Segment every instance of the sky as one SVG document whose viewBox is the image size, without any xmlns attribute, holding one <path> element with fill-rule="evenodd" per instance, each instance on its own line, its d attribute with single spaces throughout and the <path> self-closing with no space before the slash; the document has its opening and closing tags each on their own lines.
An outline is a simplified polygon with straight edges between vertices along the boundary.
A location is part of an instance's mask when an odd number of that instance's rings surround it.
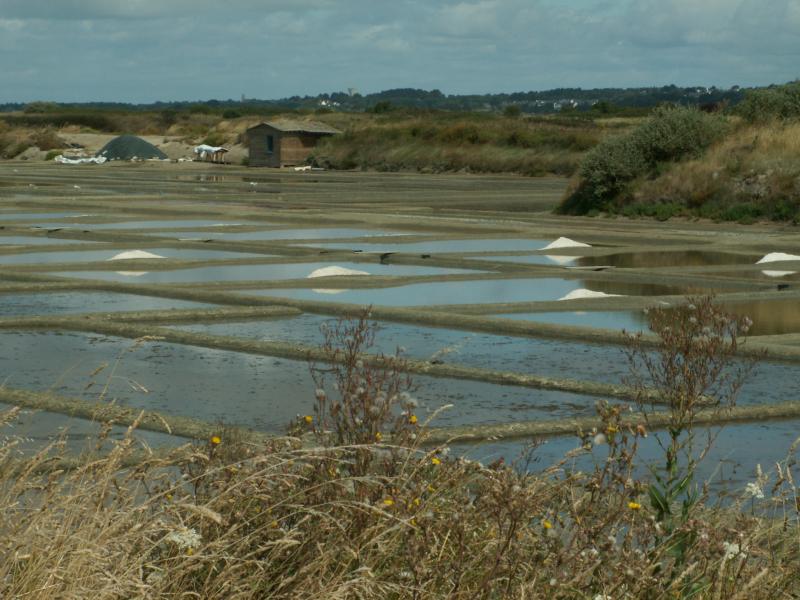
<svg viewBox="0 0 800 600">
<path fill-rule="evenodd" d="M 362 93 L 402 87 L 438 89 L 447 94 L 488 93 L 553 89 L 559 87 L 626 87 L 676 85 L 754 86 L 800 79 L 800 0 L 375 0 L 0 0 L 0 103 L 42 100 L 139 102 L 241 98 L 273 99 L 355 89 Z"/>
</svg>

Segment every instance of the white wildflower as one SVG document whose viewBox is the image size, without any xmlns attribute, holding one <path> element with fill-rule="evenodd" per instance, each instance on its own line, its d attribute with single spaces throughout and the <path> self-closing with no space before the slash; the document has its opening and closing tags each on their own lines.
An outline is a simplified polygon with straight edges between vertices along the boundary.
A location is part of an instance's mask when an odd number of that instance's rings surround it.
<svg viewBox="0 0 800 600">
<path fill-rule="evenodd" d="M 165 540 L 174 544 L 181 549 L 198 549 L 202 542 L 202 537 L 197 533 L 195 529 L 183 528 L 182 529 L 170 532 L 165 538 Z"/>
<path fill-rule="evenodd" d="M 726 561 L 734 558 L 740 554 L 744 554 L 743 553 L 740 548 L 739 544 L 735 543 L 723 542 L 723 547 L 724 553 L 723 560 Z"/>
<path fill-rule="evenodd" d="M 323 389 L 319 388 L 318 387 L 315 391 L 315 396 L 320 400 L 325 398 L 326 397 L 326 393 Z"/>
<path fill-rule="evenodd" d="M 746 484 L 745 491 L 745 496 L 750 497 L 757 499 L 764 499 L 764 494 L 762 488 L 758 482 L 751 482 Z"/>
<path fill-rule="evenodd" d="M 594 437 L 592 441 L 593 445 L 597 446 L 602 445 L 607 443 L 607 439 L 604 433 L 597 433 Z"/>
</svg>

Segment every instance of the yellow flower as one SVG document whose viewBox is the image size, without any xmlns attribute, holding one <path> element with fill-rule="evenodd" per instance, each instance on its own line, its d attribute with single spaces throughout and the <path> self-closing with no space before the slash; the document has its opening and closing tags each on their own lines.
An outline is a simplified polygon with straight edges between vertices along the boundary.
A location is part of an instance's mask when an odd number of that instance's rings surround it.
<svg viewBox="0 0 800 600">
<path fill-rule="evenodd" d="M 172 501 L 173 497 L 173 495 L 168 493 L 168 494 L 165 495 L 166 500 L 168 501 Z"/>
<path fill-rule="evenodd" d="M 409 523 L 413 526 L 417 526 L 417 522 L 416 522 L 415 518 L 412 517 L 409 521 Z"/>
<path fill-rule="evenodd" d="M 313 422 L 313 416 L 309 415 L 305 415 L 304 418 L 305 423 L 310 424 Z"/>
<path fill-rule="evenodd" d="M 390 498 L 387 498 L 383 500 L 383 504 L 388 507 L 392 506 L 394 504 L 394 500 Z"/>
<path fill-rule="evenodd" d="M 545 519 L 542 523 L 544 529 L 548 530 L 552 529 L 553 526 L 551 522 L 550 521 Z"/>
<path fill-rule="evenodd" d="M 194 549 L 190 547 L 186 549 L 186 555 L 188 556 L 192 556 L 194 553 Z"/>
<path fill-rule="evenodd" d="M 215 435 L 211 437 L 211 441 L 210 439 L 212 445 L 217 445 L 221 444 L 221 440 L 222 441 L 220 437 L 216 435 Z"/>
<path fill-rule="evenodd" d="M 415 498 L 413 501 L 414 505 L 416 506 L 420 506 L 421 501 L 420 498 Z"/>
<path fill-rule="evenodd" d="M 382 440 L 382 435 L 380 432 L 376 432 L 375 436 L 375 440 L 379 442 Z"/>
<path fill-rule="evenodd" d="M 409 423 L 413 425 L 416 424 L 417 424 L 418 420 L 417 416 L 412 414 L 409 418 Z"/>
<path fill-rule="evenodd" d="M 435 488 L 433 486 L 429 485 L 427 487 L 427 491 L 431 493 L 435 492 Z"/>
<path fill-rule="evenodd" d="M 277 520 L 273 520 L 271 523 L 271 527 L 274 529 L 278 528 L 279 525 Z"/>
<path fill-rule="evenodd" d="M 617 427 L 613 425 L 609 425 L 607 429 L 607 433 L 610 434 L 616 433 L 618 430 L 618 428 Z"/>
<path fill-rule="evenodd" d="M 435 457 L 432 457 L 431 462 L 433 465 L 437 465 L 441 464 L 441 460 L 437 457 L 433 456 Z"/>
<path fill-rule="evenodd" d="M 628 504 L 629 509 L 633 510 L 637 510 L 641 509 L 641 504 L 633 501 L 629 501 Z"/>
</svg>

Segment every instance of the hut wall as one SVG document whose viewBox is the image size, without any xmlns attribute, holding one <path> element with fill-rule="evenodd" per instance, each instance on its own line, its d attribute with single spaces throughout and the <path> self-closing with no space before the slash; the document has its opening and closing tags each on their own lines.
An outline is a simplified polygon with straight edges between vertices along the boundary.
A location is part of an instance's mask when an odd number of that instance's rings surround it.
<svg viewBox="0 0 800 600">
<path fill-rule="evenodd" d="M 247 133 L 247 141 L 249 153 L 249 165 L 253 167 L 278 167 L 304 164 L 319 140 L 329 134 L 304 132 L 285 132 L 274 128 L 267 124 L 262 124 L 249 129 Z M 268 137 L 272 135 L 272 152 L 269 151 L 268 142 Z"/>
<path fill-rule="evenodd" d="M 248 165 L 258 167 L 258 166 L 281 167 L 281 143 L 282 133 L 266 125 L 252 128 L 248 133 L 249 161 Z M 272 135 L 273 143 L 272 153 L 268 148 L 268 137 Z"/>
<path fill-rule="evenodd" d="M 286 133 L 281 137 L 280 154 L 280 160 L 281 166 L 288 166 L 304 164 L 316 145 L 320 136 L 301 133 Z"/>
</svg>

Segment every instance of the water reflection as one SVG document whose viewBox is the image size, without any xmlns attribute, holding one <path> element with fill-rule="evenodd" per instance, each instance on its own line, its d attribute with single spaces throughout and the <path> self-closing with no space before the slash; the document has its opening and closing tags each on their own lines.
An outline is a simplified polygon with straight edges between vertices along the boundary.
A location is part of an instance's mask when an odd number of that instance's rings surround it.
<svg viewBox="0 0 800 600">
<path fill-rule="evenodd" d="M 120 250 L 92 250 L 88 251 L 52 252 L 42 252 L 0 255 L 0 264 L 36 264 L 59 263 L 105 261 L 111 259 Z M 204 260 L 250 258 L 257 257 L 266 258 L 274 255 L 267 255 L 207 250 L 160 248 L 148 248 L 147 252 L 157 254 L 167 258 L 183 260 Z"/>
<path fill-rule="evenodd" d="M 470 253 L 500 251 L 534 251 L 542 247 L 546 240 L 513 238 L 501 238 L 499 239 L 473 239 L 435 240 L 419 242 L 401 243 L 335 243 L 313 244 L 314 247 L 333 249 L 341 249 L 360 250 L 364 252 L 447 253 Z M 494 260 L 500 257 L 483 257 L 489 260 Z"/>
<path fill-rule="evenodd" d="M 776 335 L 792 333 L 800 333 L 800 299 L 792 299 L 788 300 L 767 300 L 726 304 L 722 305 L 725 310 L 740 316 L 747 316 L 751 318 L 753 323 L 748 334 L 753 336 L 768 335 Z"/>
<path fill-rule="evenodd" d="M 102 292 L 53 292 L 49 293 L 0 294 L 0 317 L 10 317 L 39 315 L 44 316 L 94 312 L 112 312 L 157 310 L 207 308 L 216 306 L 202 303 L 164 298 Z"/>
<path fill-rule="evenodd" d="M 642 296 L 684 294 L 692 292 L 691 288 L 641 283 L 572 280 L 556 278 L 535 278 L 531 279 L 501 279 L 413 284 L 389 288 L 357 289 L 347 290 L 336 297 L 336 301 L 360 304 L 370 304 L 390 306 L 411 306 L 453 304 L 508 303 L 515 302 L 551 301 L 561 298 L 574 290 L 584 288 L 609 294 Z M 308 289 L 274 289 L 270 290 L 247 292 L 272 296 L 321 300 L 326 298 Z"/>
<path fill-rule="evenodd" d="M 647 268 L 693 266 L 703 266 L 745 264 L 751 264 L 758 259 L 758 255 L 742 255 L 722 252 L 693 250 L 686 251 L 640 252 L 626 252 L 601 256 L 579 257 L 576 262 L 577 265 L 587 267 L 603 265 L 612 266 L 619 268 Z"/>
<path fill-rule="evenodd" d="M 303 279 L 317 269 L 331 265 L 331 263 L 309 263 L 240 265 L 210 266 L 196 268 L 161 271 L 155 271 L 141 275 L 137 281 L 156 283 L 173 283 L 177 282 L 190 283 L 222 281 Z M 366 271 L 373 275 L 398 276 L 433 275 L 464 273 L 479 273 L 462 269 L 450 269 L 431 267 L 422 267 L 406 265 L 389 265 L 366 263 L 338 263 L 341 267 Z M 127 280 L 124 275 L 108 271 L 72 271 L 55 273 L 55 275 L 88 279 L 119 281 L 123 282 Z M 316 278 L 320 282 L 327 278 Z"/>
</svg>

